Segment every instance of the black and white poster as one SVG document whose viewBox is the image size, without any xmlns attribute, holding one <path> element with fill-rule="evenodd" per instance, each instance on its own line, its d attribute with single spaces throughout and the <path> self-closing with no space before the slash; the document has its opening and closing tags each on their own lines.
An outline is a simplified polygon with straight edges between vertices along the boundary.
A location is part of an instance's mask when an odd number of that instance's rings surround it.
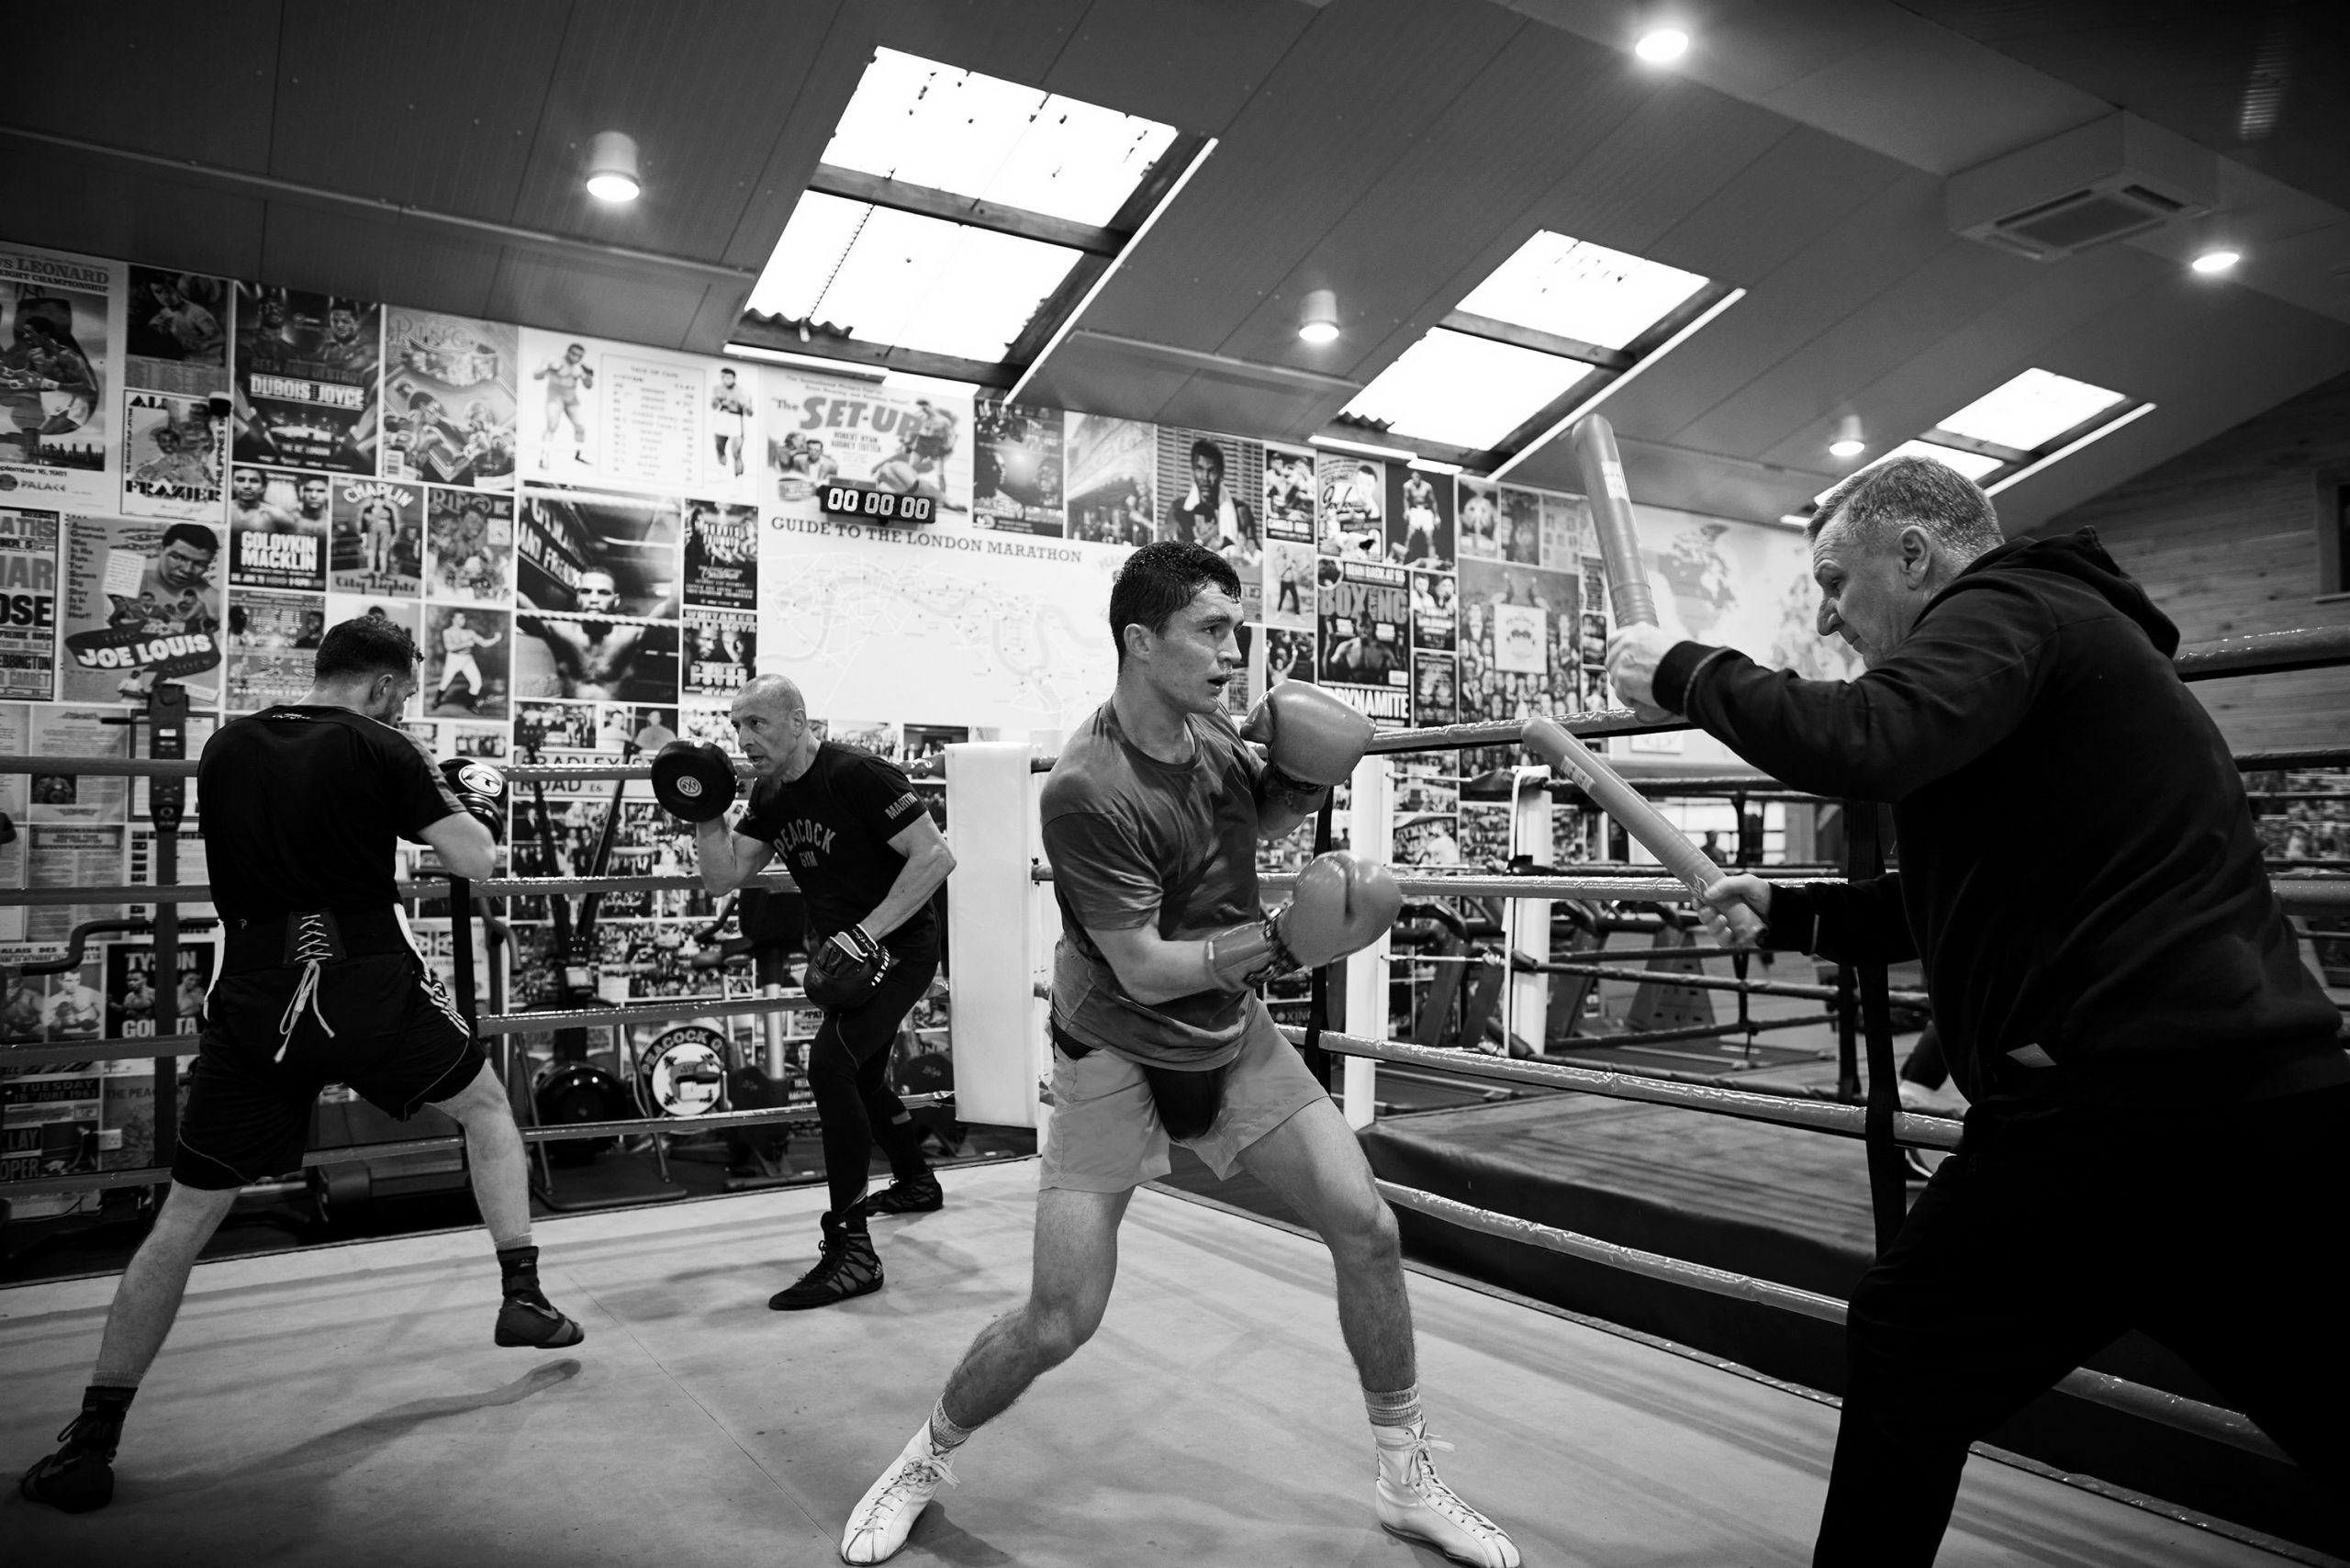
<svg viewBox="0 0 2350 1568">
<path fill-rule="evenodd" d="M 688 604 L 750 610 L 755 603 L 757 578 L 757 515 L 755 507 L 689 500 L 686 503 L 683 598 Z"/>
<path fill-rule="evenodd" d="M 185 398 L 163 393 L 134 390 L 125 393 L 125 444 L 121 510 L 125 515 L 217 520 L 221 507 L 222 450 L 209 398 Z"/>
<path fill-rule="evenodd" d="M 1392 563 L 1422 569 L 1451 570 L 1455 557 L 1453 532 L 1453 488 L 1451 476 L 1406 466 L 1390 468 L 1386 558 Z"/>
<path fill-rule="evenodd" d="M 233 296 L 227 280 L 204 274 L 132 265 L 129 269 L 125 382 L 129 386 L 185 398 L 207 398 L 229 391 L 228 348 Z"/>
<path fill-rule="evenodd" d="M 518 532 L 516 681 L 520 697 L 674 704 L 678 693 L 677 585 L 682 503 L 676 499 L 535 490 L 525 493 Z"/>
<path fill-rule="evenodd" d="M 110 510 L 115 507 L 119 433 L 115 427 L 124 270 L 118 263 L 0 242 L 0 479 L 14 502 Z"/>
<path fill-rule="evenodd" d="M 1411 722 L 1407 633 L 1410 609 L 1408 574 L 1403 567 L 1343 558 L 1330 564 L 1319 586 L 1321 651 L 1320 683 L 1383 727 L 1402 727 Z"/>
<path fill-rule="evenodd" d="M 237 286 L 234 378 L 236 431 L 232 455 L 238 461 L 373 476 L 377 469 L 382 310 L 373 302 L 243 282 Z"/>
<path fill-rule="evenodd" d="M 1319 544 L 1322 554 L 1356 560 L 1377 561 L 1385 559 L 1386 465 L 1381 460 L 1326 451 L 1320 454 L 1317 466 Z"/>
<path fill-rule="evenodd" d="M 1147 543 L 1155 536 L 1153 521 L 1157 438 L 1156 426 L 1144 422 L 1073 413 L 1067 418 L 1068 513 L 1069 537 L 1088 542 L 1128 545 Z"/>
<path fill-rule="evenodd" d="M 1063 414 L 1058 410 L 1008 404 L 995 399 L 979 399 L 974 410 L 974 525 L 1002 531 L 1060 536 L 1065 525 Z"/>
<path fill-rule="evenodd" d="M 387 371 L 386 376 L 382 473 L 386 478 L 482 488 L 511 489 L 517 468 L 519 328 L 473 319 L 393 307 L 386 315 Z"/>
<path fill-rule="evenodd" d="M 1315 456 L 1311 449 L 1267 443 L 1263 448 L 1262 528 L 1267 542 L 1284 541 L 1312 544 L 1315 538 Z"/>
<path fill-rule="evenodd" d="M 336 478 L 332 485 L 330 585 L 336 592 L 377 596 L 413 597 L 420 591 L 423 569 L 423 486 L 363 478 Z"/>
<path fill-rule="evenodd" d="M 755 671 L 756 618 L 751 610 L 717 609 L 688 605 L 682 611 L 683 694 L 689 698 L 733 698 Z"/>
<path fill-rule="evenodd" d="M 476 606 L 425 606 L 423 648 L 426 655 L 420 695 L 424 713 L 431 718 L 509 719 L 514 617 L 505 610 Z"/>
<path fill-rule="evenodd" d="M 503 605 L 509 603 L 513 588 L 515 548 L 513 497 L 430 486 L 424 487 L 427 596 L 442 601 Z"/>
</svg>

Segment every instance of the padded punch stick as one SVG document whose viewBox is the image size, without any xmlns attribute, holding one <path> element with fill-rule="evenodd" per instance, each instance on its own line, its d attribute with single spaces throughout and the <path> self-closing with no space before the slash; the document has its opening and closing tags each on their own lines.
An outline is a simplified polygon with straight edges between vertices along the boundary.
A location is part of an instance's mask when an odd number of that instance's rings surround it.
<svg viewBox="0 0 2350 1568">
<path fill-rule="evenodd" d="M 1580 469 L 1606 566 L 1612 605 L 1617 624 L 1659 624 L 1651 589 L 1641 564 L 1628 485 L 1612 426 L 1604 416 L 1595 413 L 1577 422 L 1569 440 Z"/>
</svg>

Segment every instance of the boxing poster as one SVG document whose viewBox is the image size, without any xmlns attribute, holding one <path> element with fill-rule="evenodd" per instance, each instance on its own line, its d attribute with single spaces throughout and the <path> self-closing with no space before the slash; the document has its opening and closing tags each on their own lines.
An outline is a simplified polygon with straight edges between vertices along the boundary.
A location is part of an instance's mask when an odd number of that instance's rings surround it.
<svg viewBox="0 0 2350 1568">
<path fill-rule="evenodd" d="M 211 523 L 69 514 L 64 521 L 62 642 L 58 696 L 68 702 L 143 700 L 158 678 L 180 681 L 199 709 L 217 702 L 221 650 L 220 529 Z"/>
<path fill-rule="evenodd" d="M 755 671 L 756 616 L 749 610 L 716 609 L 688 605 L 683 611 L 680 631 L 683 644 L 681 683 L 683 697 L 733 699 Z"/>
<path fill-rule="evenodd" d="M 329 587 L 337 592 L 381 597 L 413 597 L 420 591 L 423 569 L 423 487 L 360 477 L 340 477 L 330 487 L 331 497 Z"/>
<path fill-rule="evenodd" d="M 1326 451 L 1320 454 L 1317 466 L 1319 547 L 1323 554 L 1360 561 L 1379 561 L 1385 557 L 1386 465 L 1379 460 Z"/>
<path fill-rule="evenodd" d="M 124 454 L 121 510 L 125 515 L 217 520 L 221 508 L 221 442 L 210 398 L 135 390 L 125 392 Z"/>
<path fill-rule="evenodd" d="M 236 461 L 372 476 L 377 468 L 382 312 L 374 302 L 241 281 L 237 286 L 233 386 Z"/>
<path fill-rule="evenodd" d="M 1259 647 L 1264 633 L 1263 626 L 1245 623 L 1236 628 L 1236 638 L 1241 660 L 1223 691 L 1224 705 L 1228 713 L 1244 716 L 1253 706 L 1264 678 L 1264 666 Z"/>
<path fill-rule="evenodd" d="M 1451 570 L 1455 557 L 1453 536 L 1453 487 L 1450 476 L 1406 466 L 1389 466 L 1389 492 L 1385 557 L 1392 563 L 1423 569 Z"/>
<path fill-rule="evenodd" d="M 1262 535 L 1256 510 L 1263 487 L 1263 447 L 1259 443 L 1188 429 L 1158 428 L 1156 476 L 1162 508 L 1156 537 L 1199 543 L 1231 557 L 1244 546 L 1252 555 L 1260 553 Z"/>
<path fill-rule="evenodd" d="M 1412 656 L 1412 724 L 1417 728 L 1451 724 L 1457 722 L 1457 662 L 1452 653 L 1415 650 Z"/>
<path fill-rule="evenodd" d="M 1068 538 L 1094 543 L 1136 546 L 1152 541 L 1157 441 L 1155 426 L 1143 422 L 1071 412 L 1066 421 Z"/>
<path fill-rule="evenodd" d="M 1498 487 L 1490 481 L 1463 475 L 1454 480 L 1457 510 L 1456 546 L 1458 559 L 1499 559 L 1502 553 L 1501 499 Z"/>
<path fill-rule="evenodd" d="M 311 688 L 316 653 L 327 625 L 324 595 L 253 589 L 234 594 L 229 604 L 227 628 L 228 660 L 225 706 L 231 712 L 251 712 L 282 703 L 298 703 Z"/>
<path fill-rule="evenodd" d="M 757 577 L 757 516 L 755 507 L 688 500 L 686 504 L 683 599 L 689 605 L 750 610 L 755 605 Z"/>
<path fill-rule="evenodd" d="M 520 330 L 515 326 L 392 306 L 387 311 L 382 477 L 389 479 L 510 491 L 516 476 Z"/>
<path fill-rule="evenodd" d="M 1319 596 L 1321 654 L 1320 683 L 1382 727 L 1403 727 L 1410 723 L 1410 686 L 1408 662 L 1409 573 L 1402 566 L 1340 557 L 1335 577 L 1324 580 Z"/>
<path fill-rule="evenodd" d="M 514 582 L 515 533 L 513 497 L 427 485 L 424 489 L 427 596 L 438 600 L 504 606 L 511 602 Z"/>
<path fill-rule="evenodd" d="M 754 501 L 763 476 L 756 463 L 755 441 L 761 375 L 745 364 L 526 328 L 520 332 L 521 479 L 529 484 L 623 489 Z"/>
<path fill-rule="evenodd" d="M 1315 624 L 1316 586 L 1320 557 L 1310 541 L 1272 541 L 1266 543 L 1261 568 L 1263 622 L 1271 627 L 1310 632 Z"/>
<path fill-rule="evenodd" d="M 232 586 L 320 593 L 326 585 L 333 483 L 328 475 L 238 465 L 230 471 L 229 516 L 230 549 L 229 582 Z"/>
<path fill-rule="evenodd" d="M 1315 464 L 1313 450 L 1266 443 L 1263 448 L 1262 532 L 1268 543 L 1280 540 L 1312 544 L 1315 538 Z"/>
<path fill-rule="evenodd" d="M 731 496 L 746 496 L 755 492 L 758 482 L 758 372 L 748 366 L 728 364 L 715 367 L 709 399 L 709 427 L 703 483 L 696 488 Z"/>
<path fill-rule="evenodd" d="M 1268 689 L 1286 679 L 1296 679 L 1310 683 L 1318 683 L 1315 633 L 1268 627 L 1263 640 L 1265 648 L 1263 686 Z"/>
<path fill-rule="evenodd" d="M 0 486 L 14 502 L 110 510 L 118 504 L 118 432 L 116 424 L 124 310 L 124 269 L 119 263 L 0 242 Z"/>
<path fill-rule="evenodd" d="M 1060 410 L 1010 404 L 983 398 L 974 407 L 974 526 L 1011 532 L 1058 536 L 1065 532 L 1064 419 Z"/>
<path fill-rule="evenodd" d="M 233 291 L 225 280 L 208 275 L 133 265 L 129 270 L 129 308 L 124 379 L 126 386 L 187 398 L 207 398 L 229 392 L 229 339 Z"/>
<path fill-rule="evenodd" d="M 1452 574 L 1414 570 L 1410 574 L 1411 599 L 1411 640 L 1414 650 L 1452 651 L 1456 644 L 1458 612 L 1456 580 Z"/>
<path fill-rule="evenodd" d="M 525 490 L 518 524 L 516 682 L 520 697 L 674 704 L 678 696 L 677 581 L 682 503 L 673 498 Z"/>
<path fill-rule="evenodd" d="M 1460 722 L 1518 721 L 1539 712 L 1576 708 L 1578 696 L 1580 586 L 1574 576 L 1505 562 L 1465 561 L 1460 564 L 1458 696 Z"/>
<path fill-rule="evenodd" d="M 841 487 L 926 498 L 934 502 L 938 521 L 968 523 L 972 511 L 971 402 L 935 392 L 917 394 L 884 386 L 769 366 L 763 374 L 763 413 L 770 487 L 768 503 L 797 518 L 821 517 L 825 493 Z"/>
<path fill-rule="evenodd" d="M 1542 542 L 1546 509 L 1555 514 L 1554 498 L 1542 493 L 1503 486 L 1498 492 L 1500 513 L 1497 522 L 1497 549 L 1489 558 L 1528 566 L 1543 565 Z"/>
<path fill-rule="evenodd" d="M 1597 559 L 1601 554 L 1594 516 L 1586 497 L 1545 493 L 1540 496 L 1539 563 L 1547 570 L 1575 572 L 1585 558 Z M 1530 559 L 1521 546 L 1511 559 Z"/>
<path fill-rule="evenodd" d="M 0 508 L 0 700 L 50 700 L 55 694 L 58 625 L 57 595 L 60 516 L 52 511 Z"/>
<path fill-rule="evenodd" d="M 424 610 L 421 647 L 425 654 L 420 699 L 426 717 L 502 721 L 509 718 L 515 617 L 504 610 L 427 604 Z"/>
</svg>

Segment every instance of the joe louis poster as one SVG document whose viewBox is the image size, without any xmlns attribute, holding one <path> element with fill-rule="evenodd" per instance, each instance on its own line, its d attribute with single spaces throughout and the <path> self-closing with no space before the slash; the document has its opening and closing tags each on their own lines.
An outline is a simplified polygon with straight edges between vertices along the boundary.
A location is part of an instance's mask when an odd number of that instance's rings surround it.
<svg viewBox="0 0 2350 1568">
<path fill-rule="evenodd" d="M 59 700 L 69 701 L 143 700 L 157 678 L 184 682 L 198 707 L 217 700 L 220 649 L 219 529 L 208 523 L 74 516 L 66 519 L 63 566 L 66 585 Z"/>
<path fill-rule="evenodd" d="M 1410 702 L 1407 642 L 1409 606 L 1408 573 L 1404 567 L 1343 558 L 1319 586 L 1322 655 L 1321 683 L 1383 727 L 1402 727 L 1409 722 Z"/>
<path fill-rule="evenodd" d="M 109 510 L 114 506 L 113 369 L 120 330 L 118 270 L 113 263 L 0 244 L 0 478 L 19 500 L 79 503 Z"/>
<path fill-rule="evenodd" d="M 242 282 L 238 286 L 235 377 L 236 460 L 371 476 L 376 468 L 381 313 L 375 303 Z"/>
<path fill-rule="evenodd" d="M 476 487 L 511 488 L 517 466 L 517 361 L 520 348 L 518 327 L 395 307 L 387 311 L 387 366 L 385 391 L 383 475 L 387 478 Z"/>
</svg>

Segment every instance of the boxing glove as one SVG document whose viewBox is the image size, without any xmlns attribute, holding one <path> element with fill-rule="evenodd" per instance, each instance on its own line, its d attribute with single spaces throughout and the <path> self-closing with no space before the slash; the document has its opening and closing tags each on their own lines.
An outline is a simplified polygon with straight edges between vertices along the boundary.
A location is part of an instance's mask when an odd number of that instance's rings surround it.
<svg viewBox="0 0 2350 1568">
<path fill-rule="evenodd" d="M 1392 928 L 1400 913 L 1403 899 L 1391 873 L 1382 863 L 1360 861 L 1346 851 L 1330 851 L 1315 857 L 1300 875 L 1292 900 L 1257 922 L 1241 924 L 1217 932 L 1207 939 L 1207 967 L 1219 990 L 1257 985 L 1276 975 L 1319 967 L 1369 946 Z"/>
<path fill-rule="evenodd" d="M 1241 730 L 1244 738 L 1263 743 L 1277 782 L 1292 793 L 1309 793 L 1348 780 L 1375 733 L 1371 721 L 1337 698 L 1310 683 L 1291 679 L 1272 687 L 1253 708 Z"/>
<path fill-rule="evenodd" d="M 504 840 L 508 786 L 502 771 L 481 761 L 468 758 L 453 758 L 438 764 L 445 783 L 460 807 L 487 827 L 495 841 Z"/>
<path fill-rule="evenodd" d="M 688 822 L 698 823 L 722 817 L 735 798 L 737 783 L 732 762 L 722 748 L 712 744 L 672 740 L 661 747 L 652 762 L 653 789 L 657 801 L 668 812 Z"/>
</svg>

